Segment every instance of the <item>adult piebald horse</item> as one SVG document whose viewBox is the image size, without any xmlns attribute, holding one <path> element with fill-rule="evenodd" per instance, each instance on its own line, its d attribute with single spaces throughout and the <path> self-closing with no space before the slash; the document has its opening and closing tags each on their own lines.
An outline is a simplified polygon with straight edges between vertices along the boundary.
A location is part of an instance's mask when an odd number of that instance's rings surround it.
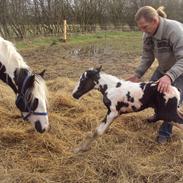
<svg viewBox="0 0 183 183">
<path fill-rule="evenodd" d="M 31 71 L 30 67 L 26 64 L 22 57 L 17 51 L 13 44 L 11 42 L 4 39 L 0 36 L 0 79 L 12 88 L 16 95 L 16 105 L 21 112 L 23 119 L 30 121 L 38 132 L 42 133 L 47 130 L 48 130 L 49 126 L 48 116 L 47 111 L 47 89 L 43 77 L 44 71 L 39 74 L 35 74 Z"/>
</svg>

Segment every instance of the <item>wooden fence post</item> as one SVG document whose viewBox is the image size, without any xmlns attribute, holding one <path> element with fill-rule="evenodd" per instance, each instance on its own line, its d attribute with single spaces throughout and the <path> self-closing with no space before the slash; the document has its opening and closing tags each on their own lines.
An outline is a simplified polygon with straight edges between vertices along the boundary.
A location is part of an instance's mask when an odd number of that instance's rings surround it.
<svg viewBox="0 0 183 183">
<path fill-rule="evenodd" d="M 64 42 L 66 42 L 67 38 L 67 23 L 65 19 L 64 21 Z"/>
</svg>

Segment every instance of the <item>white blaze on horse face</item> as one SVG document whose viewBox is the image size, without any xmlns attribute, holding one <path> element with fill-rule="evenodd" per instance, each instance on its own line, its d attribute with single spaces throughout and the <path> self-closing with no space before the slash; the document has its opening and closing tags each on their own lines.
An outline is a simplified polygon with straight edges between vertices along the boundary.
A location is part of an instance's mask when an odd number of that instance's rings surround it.
<svg viewBox="0 0 183 183">
<path fill-rule="evenodd" d="M 86 72 L 80 76 L 79 80 L 76 85 L 72 93 L 73 94 L 77 92 L 78 90 L 82 79 L 86 78 L 87 73 Z"/>
<path fill-rule="evenodd" d="M 72 96 L 76 91 L 77 93 L 78 88 L 80 84 L 80 82 L 77 82 L 77 83 L 72 93 Z"/>
<path fill-rule="evenodd" d="M 41 125 L 41 130 L 43 131 L 45 130 L 46 132 L 49 128 L 49 122 L 47 112 L 47 91 L 46 86 L 44 81 L 41 76 L 36 75 L 36 80 L 38 81 L 35 81 L 34 90 L 32 92 L 33 96 L 38 99 L 38 105 L 34 112 L 37 113 L 41 113 L 39 114 L 31 114 L 28 119 L 35 127 L 35 124 L 38 120 Z M 44 115 L 41 115 L 42 114 Z"/>
<path fill-rule="evenodd" d="M 43 115 L 32 114 L 28 117 L 28 121 L 30 121 L 35 128 L 35 123 L 38 122 L 41 124 L 41 131 L 47 131 L 49 128 L 49 124 L 48 115 Z M 44 98 L 40 97 L 39 98 L 38 105 L 35 111 L 34 112 L 40 113 L 44 113 L 46 114 L 47 112 L 47 105 Z M 28 113 L 26 112 L 24 112 L 23 114 L 24 118 Z"/>
<path fill-rule="evenodd" d="M 34 126 L 35 124 L 35 122 L 39 121 L 41 125 L 42 130 L 46 130 L 46 132 L 49 128 L 49 126 L 48 115 L 36 115 L 32 114 L 29 119 Z M 36 112 L 43 113 L 47 113 L 47 109 L 46 105 L 45 100 L 40 97 L 39 100 L 38 106 L 36 110 L 34 111 Z"/>
<path fill-rule="evenodd" d="M 82 77 L 82 75 L 81 75 L 78 82 L 77 83 L 72 93 L 73 94 L 78 91 L 79 85 L 80 85 L 80 81 Z"/>
</svg>

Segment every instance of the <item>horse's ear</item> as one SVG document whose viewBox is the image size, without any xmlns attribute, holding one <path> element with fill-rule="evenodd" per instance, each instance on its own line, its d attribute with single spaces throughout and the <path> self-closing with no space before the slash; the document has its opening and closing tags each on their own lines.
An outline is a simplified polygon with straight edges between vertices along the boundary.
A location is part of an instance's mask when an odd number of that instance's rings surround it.
<svg viewBox="0 0 183 183">
<path fill-rule="evenodd" d="M 27 84 L 28 89 L 29 88 L 34 86 L 35 76 L 36 75 L 31 75 L 33 76 L 30 76 L 29 81 L 28 79 L 26 86 Z"/>
<path fill-rule="evenodd" d="M 102 68 L 102 64 L 100 67 L 96 68 L 97 71 L 100 72 Z"/>
<path fill-rule="evenodd" d="M 40 73 L 39 74 L 43 79 L 44 77 L 44 75 L 46 71 L 46 69 L 45 69 Z"/>
</svg>

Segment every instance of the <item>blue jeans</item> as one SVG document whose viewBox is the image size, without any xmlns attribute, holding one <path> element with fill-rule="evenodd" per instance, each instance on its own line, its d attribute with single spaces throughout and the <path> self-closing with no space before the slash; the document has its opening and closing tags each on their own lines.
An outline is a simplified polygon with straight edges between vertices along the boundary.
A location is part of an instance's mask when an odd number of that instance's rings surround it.
<svg viewBox="0 0 183 183">
<path fill-rule="evenodd" d="M 172 133 L 172 128 L 173 126 L 170 121 L 164 121 L 160 127 L 159 131 L 159 135 L 161 136 L 170 137 Z M 181 104 L 183 100 L 183 75 L 179 76 L 172 84 L 174 86 L 178 88 L 179 90 L 180 88 L 181 93 L 180 102 Z M 161 73 L 158 69 L 156 69 L 150 80 L 152 81 L 156 81 L 164 75 L 165 74 Z"/>
</svg>

